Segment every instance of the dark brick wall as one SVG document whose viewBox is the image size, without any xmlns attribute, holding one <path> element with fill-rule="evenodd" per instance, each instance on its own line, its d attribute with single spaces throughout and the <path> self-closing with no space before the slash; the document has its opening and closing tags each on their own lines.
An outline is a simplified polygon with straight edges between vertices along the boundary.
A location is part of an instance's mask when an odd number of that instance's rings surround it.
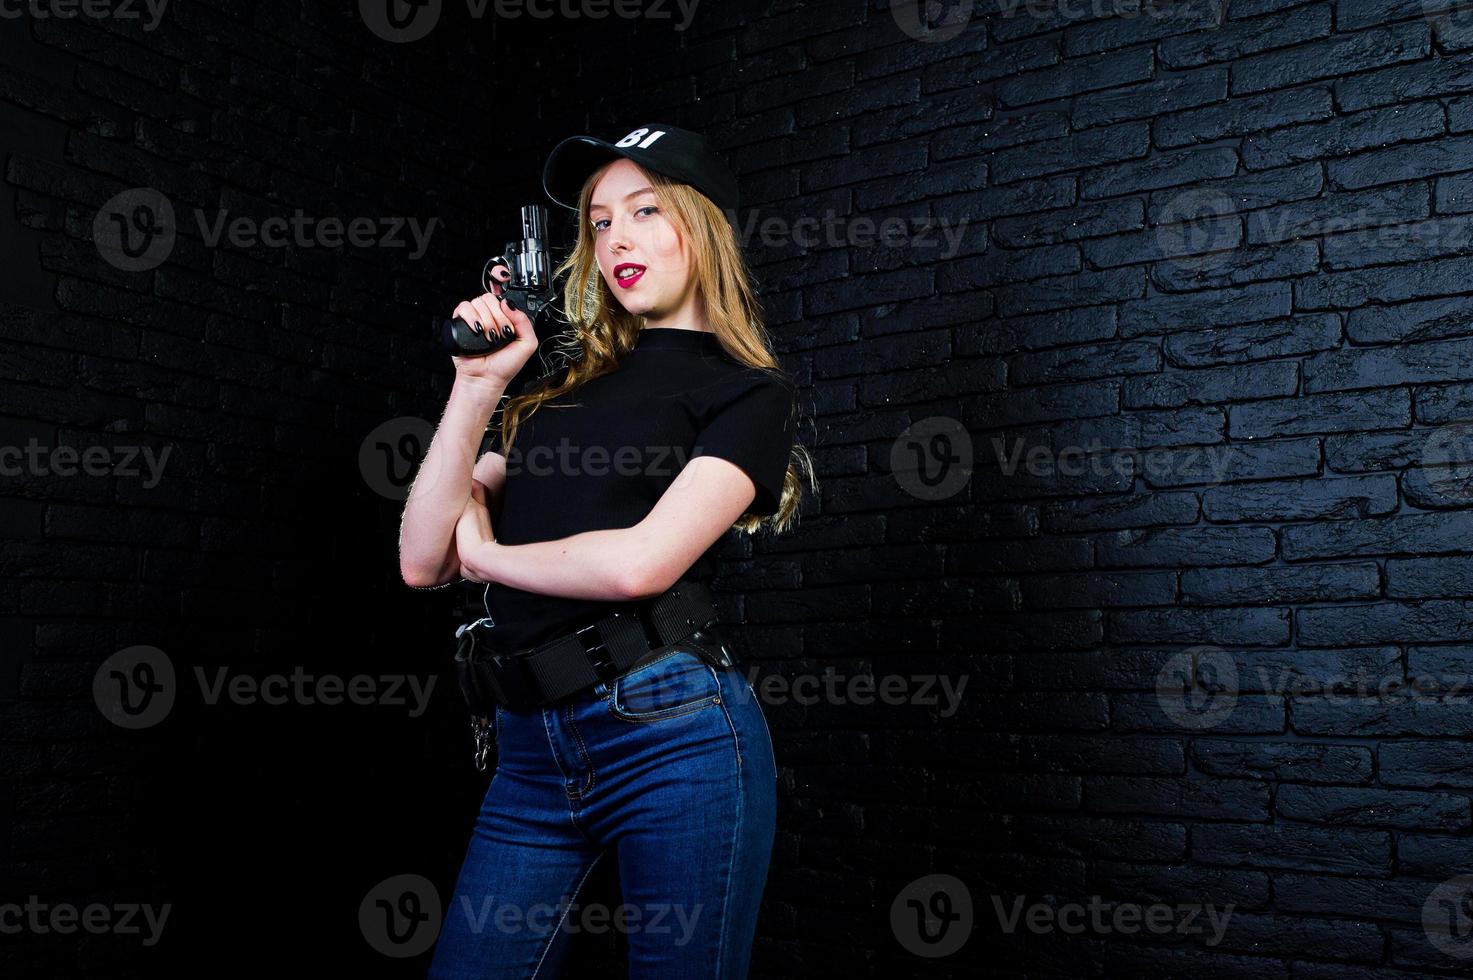
<svg viewBox="0 0 1473 980">
<path fill-rule="evenodd" d="M 719 584 L 759 683 L 842 682 L 811 705 L 767 688 L 784 793 L 754 975 L 1214 976 L 1367 980 L 1469 972 L 1466 917 L 1446 937 L 1426 928 L 1467 903 L 1470 862 L 1470 495 L 1466 430 L 1473 155 L 1473 16 L 1436 2 L 951 3 L 932 29 L 888 2 L 715 4 L 628 19 L 469 19 L 454 2 L 426 40 L 393 45 L 326 5 L 192 0 L 148 33 L 112 19 L 4 21 L 5 277 L 0 282 L 3 445 L 172 448 L 156 487 L 136 476 L 4 477 L 0 739 L 6 892 L 70 901 L 175 903 L 157 950 L 116 935 L 33 936 L 0 948 L 0 963 L 151 971 L 177 951 L 229 949 L 237 966 L 299 956 L 384 975 L 415 975 L 425 963 L 372 954 L 355 918 L 364 894 L 392 874 L 422 874 L 447 894 L 480 793 L 438 643 L 458 596 L 406 591 L 393 566 L 399 506 L 378 452 L 414 454 L 414 418 L 437 419 L 449 371 L 413 326 L 460 295 L 535 184 L 540 158 L 561 135 L 663 118 L 711 133 L 741 174 L 748 242 L 782 358 L 802 381 L 820 487 L 789 537 L 730 541 Z M 183 696 L 165 721 L 130 732 L 102 718 L 91 690 L 100 663 L 136 643 L 163 648 L 178 671 L 440 677 L 424 714 L 389 705 L 211 705 Z M 209 245 L 187 221 L 167 262 L 140 274 L 101 261 L 92 226 L 104 201 L 137 186 L 160 190 L 180 213 L 440 218 L 429 250 Z M 976 924 L 960 953 L 926 960 L 904 949 L 911 883 L 939 873 L 965 882 Z M 842 685 L 862 675 L 905 703 L 871 703 Z M 1047 924 L 1081 906 L 1083 931 Z"/>
</svg>

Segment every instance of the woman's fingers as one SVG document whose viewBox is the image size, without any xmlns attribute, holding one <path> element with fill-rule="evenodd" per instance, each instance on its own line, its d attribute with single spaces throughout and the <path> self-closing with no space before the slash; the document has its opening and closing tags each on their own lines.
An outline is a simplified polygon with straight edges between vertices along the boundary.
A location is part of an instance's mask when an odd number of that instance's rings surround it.
<svg viewBox="0 0 1473 980">
<path fill-rule="evenodd" d="M 504 335 L 510 328 L 510 321 L 502 310 L 500 302 L 492 294 L 488 293 L 475 298 L 470 301 L 473 307 L 477 310 L 478 318 L 490 333 Z"/>
<path fill-rule="evenodd" d="M 455 307 L 451 317 L 460 319 L 469 324 L 474 326 L 481 321 L 481 314 L 472 303 L 471 301 L 463 301 Z"/>
<path fill-rule="evenodd" d="M 483 334 L 491 338 L 528 336 L 531 331 L 531 322 L 525 313 L 508 305 L 504 297 L 505 286 L 511 280 L 511 272 L 505 264 L 496 264 L 490 271 L 492 282 L 491 291 L 457 305 L 454 315 L 473 325 L 481 324 Z"/>
</svg>

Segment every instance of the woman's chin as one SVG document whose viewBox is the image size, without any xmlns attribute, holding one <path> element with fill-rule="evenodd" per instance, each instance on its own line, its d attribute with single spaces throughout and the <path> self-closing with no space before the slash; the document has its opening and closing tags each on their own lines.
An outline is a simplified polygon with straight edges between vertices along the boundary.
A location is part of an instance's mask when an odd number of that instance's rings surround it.
<svg viewBox="0 0 1473 980">
<path fill-rule="evenodd" d="M 630 296 L 617 298 L 619 303 L 624 310 L 631 315 L 640 316 L 647 316 L 655 311 L 655 303 L 647 298 Z"/>
</svg>

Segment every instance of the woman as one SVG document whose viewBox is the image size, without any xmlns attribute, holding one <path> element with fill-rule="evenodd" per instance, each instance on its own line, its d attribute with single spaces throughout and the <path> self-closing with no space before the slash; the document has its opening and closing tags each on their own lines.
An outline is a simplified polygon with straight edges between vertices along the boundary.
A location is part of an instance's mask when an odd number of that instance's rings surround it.
<svg viewBox="0 0 1473 980">
<path fill-rule="evenodd" d="M 687 604 L 714 572 L 716 545 L 729 529 L 787 528 L 799 504 L 799 469 L 813 470 L 795 439 L 795 388 L 772 354 L 728 211 L 736 205 L 736 180 L 705 139 L 672 126 L 642 126 L 614 143 L 578 136 L 556 147 L 543 174 L 547 194 L 579 215 L 576 249 L 560 267 L 571 358 L 547 377 L 533 379 L 525 369 L 538 345 L 528 318 L 494 291 L 459 305 L 454 315 L 514 340 L 485 358 L 455 358 L 456 382 L 405 509 L 400 568 L 408 585 L 482 582 L 492 644 L 521 666 L 557 650 L 575 660 L 581 687 L 548 703 L 497 704 L 494 725 L 498 761 L 442 925 L 430 973 L 432 978 L 553 977 L 574 931 L 626 931 L 632 977 L 745 977 L 774 834 L 776 772 L 770 737 L 759 704 L 715 625 L 690 632 L 708 616 L 653 616 L 674 595 Z M 615 909 L 581 909 L 576 895 L 596 861 L 617 853 L 623 904 Z M 474 459 L 494 408 L 513 389 L 487 453 Z M 541 694 L 564 692 L 535 667 L 519 675 Z"/>
</svg>

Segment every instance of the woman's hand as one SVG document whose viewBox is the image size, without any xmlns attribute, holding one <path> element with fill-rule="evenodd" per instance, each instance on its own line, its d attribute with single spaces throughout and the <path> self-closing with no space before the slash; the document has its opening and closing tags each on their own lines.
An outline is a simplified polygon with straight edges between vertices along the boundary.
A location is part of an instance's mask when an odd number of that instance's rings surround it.
<svg viewBox="0 0 1473 980">
<path fill-rule="evenodd" d="M 451 355 L 458 378 L 470 379 L 478 383 L 490 381 L 498 384 L 503 389 L 515 378 L 537 347 L 537 339 L 530 319 L 525 312 L 514 308 L 502 297 L 502 284 L 510 279 L 510 271 L 503 265 L 496 265 L 490 274 L 497 284 L 492 291 L 458 304 L 452 315 L 477 328 L 490 340 L 504 335 L 516 338 L 505 346 L 484 356 L 462 357 Z"/>
<path fill-rule="evenodd" d="M 487 553 L 494 540 L 486 499 L 485 488 L 478 480 L 471 480 L 472 491 L 455 529 L 456 549 L 461 559 L 460 564 L 462 576 L 472 582 L 483 583 L 491 580 L 485 574 L 481 556 Z"/>
</svg>

